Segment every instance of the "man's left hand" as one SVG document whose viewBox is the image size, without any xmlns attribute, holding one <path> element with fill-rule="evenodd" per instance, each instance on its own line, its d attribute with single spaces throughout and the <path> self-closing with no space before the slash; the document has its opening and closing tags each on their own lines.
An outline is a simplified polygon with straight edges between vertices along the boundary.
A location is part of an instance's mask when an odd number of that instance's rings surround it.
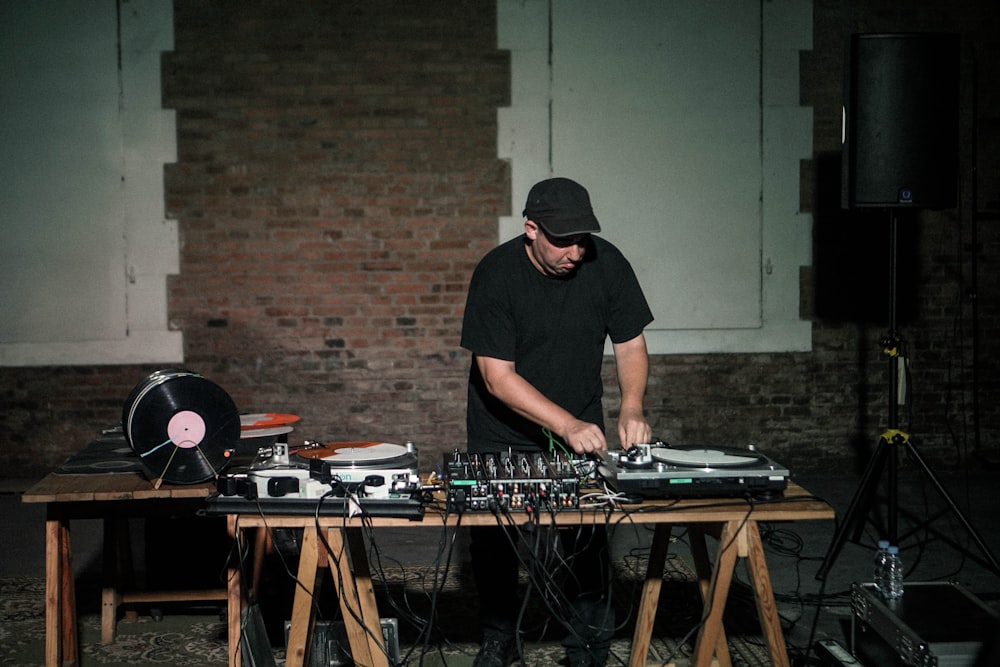
<svg viewBox="0 0 1000 667">
<path fill-rule="evenodd" d="M 637 444 L 649 443 L 652 435 L 651 427 L 640 411 L 638 414 L 621 412 L 618 423 L 618 433 L 620 442 L 623 449 L 628 449 Z"/>
</svg>

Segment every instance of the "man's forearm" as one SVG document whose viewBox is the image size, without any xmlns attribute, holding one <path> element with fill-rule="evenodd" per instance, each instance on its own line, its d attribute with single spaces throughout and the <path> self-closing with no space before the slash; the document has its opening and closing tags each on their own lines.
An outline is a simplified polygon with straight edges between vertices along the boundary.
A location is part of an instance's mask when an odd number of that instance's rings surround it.
<svg viewBox="0 0 1000 667">
<path fill-rule="evenodd" d="M 644 337 L 641 335 L 631 340 L 614 346 L 621 398 L 618 425 L 618 432 L 620 443 L 623 448 L 628 448 L 635 444 L 648 442 L 651 438 L 651 428 L 644 415 L 643 405 L 649 370 L 648 357 Z"/>
<path fill-rule="evenodd" d="M 618 378 L 621 395 L 621 411 L 642 413 L 645 393 L 648 380 L 649 367 L 648 358 L 644 337 L 641 335 L 629 341 L 614 346 Z"/>
</svg>

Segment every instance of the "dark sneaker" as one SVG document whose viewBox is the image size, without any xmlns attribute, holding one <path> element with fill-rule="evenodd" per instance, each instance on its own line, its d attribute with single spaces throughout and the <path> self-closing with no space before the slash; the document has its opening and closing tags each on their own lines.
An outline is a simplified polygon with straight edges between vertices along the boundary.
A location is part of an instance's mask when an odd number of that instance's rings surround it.
<svg viewBox="0 0 1000 667">
<path fill-rule="evenodd" d="M 478 653 L 473 663 L 473 667 L 508 667 L 513 661 L 516 647 L 514 637 L 508 638 L 489 638 L 484 640 Z"/>
</svg>

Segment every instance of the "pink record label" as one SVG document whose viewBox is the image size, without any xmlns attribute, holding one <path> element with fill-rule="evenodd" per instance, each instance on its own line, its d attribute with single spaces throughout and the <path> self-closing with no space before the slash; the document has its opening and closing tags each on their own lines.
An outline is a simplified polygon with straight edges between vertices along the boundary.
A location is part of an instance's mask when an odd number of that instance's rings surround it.
<svg viewBox="0 0 1000 667">
<path fill-rule="evenodd" d="M 186 410 L 176 413 L 169 421 L 167 427 L 167 433 L 171 441 L 177 446 L 183 448 L 192 448 L 201 443 L 206 433 L 206 424 L 200 415 L 192 411 Z"/>
</svg>

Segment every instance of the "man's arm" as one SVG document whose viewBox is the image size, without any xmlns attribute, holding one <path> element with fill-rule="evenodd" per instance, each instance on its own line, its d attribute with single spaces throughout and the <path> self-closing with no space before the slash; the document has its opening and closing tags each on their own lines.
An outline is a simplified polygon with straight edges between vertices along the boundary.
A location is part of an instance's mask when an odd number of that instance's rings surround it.
<svg viewBox="0 0 1000 667">
<path fill-rule="evenodd" d="M 607 441 L 601 429 L 596 425 L 576 418 L 570 413 L 546 397 L 516 372 L 514 362 L 476 355 L 475 359 L 488 391 L 515 412 L 560 436 L 565 444 L 578 453 L 598 452 L 607 450 Z M 640 416 L 641 412 L 641 399 L 640 395 Z"/>
<path fill-rule="evenodd" d="M 618 430 L 621 445 L 625 450 L 635 444 L 648 443 L 651 437 L 651 428 L 643 413 L 643 402 L 647 384 L 649 368 L 648 355 L 644 335 L 640 334 L 631 340 L 613 345 L 616 360 L 617 372 L 621 395 L 621 401 Z"/>
</svg>

